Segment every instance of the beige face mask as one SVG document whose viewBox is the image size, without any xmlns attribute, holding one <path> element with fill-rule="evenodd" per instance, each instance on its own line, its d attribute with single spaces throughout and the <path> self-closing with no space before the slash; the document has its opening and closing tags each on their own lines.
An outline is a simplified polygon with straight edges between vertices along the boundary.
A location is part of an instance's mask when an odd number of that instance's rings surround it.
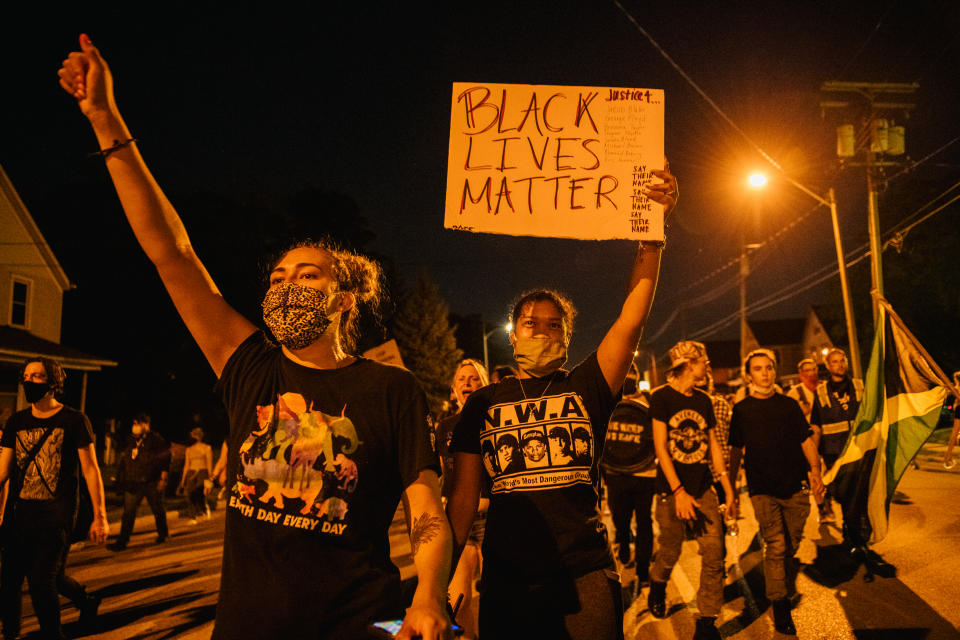
<svg viewBox="0 0 960 640">
<path fill-rule="evenodd" d="M 562 342 L 546 338 L 523 338 L 517 337 L 514 344 L 514 356 L 520 368 L 530 375 L 537 377 L 547 376 L 558 370 L 567 361 L 567 346 Z"/>
</svg>

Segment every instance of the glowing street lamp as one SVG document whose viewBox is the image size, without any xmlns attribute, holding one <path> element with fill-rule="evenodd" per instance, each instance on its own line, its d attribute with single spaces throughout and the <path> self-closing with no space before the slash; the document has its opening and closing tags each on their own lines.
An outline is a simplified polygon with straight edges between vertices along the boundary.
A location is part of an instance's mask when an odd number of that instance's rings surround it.
<svg viewBox="0 0 960 640">
<path fill-rule="evenodd" d="M 846 267 L 840 235 L 835 194 L 833 188 L 829 188 L 826 199 L 813 192 L 794 180 L 787 178 L 788 182 L 820 203 L 830 209 L 835 243 L 848 338 L 852 373 L 855 378 L 862 378 L 858 340 L 846 273 Z M 745 356 L 744 345 L 746 334 L 745 281 L 749 271 L 746 254 L 746 245 L 741 241 L 741 357 Z M 749 176 L 747 182 L 752 189 L 760 189 L 765 187 L 768 181 L 764 174 L 756 172 Z"/>
<path fill-rule="evenodd" d="M 757 189 L 765 187 L 768 181 L 766 175 L 762 173 L 752 173 L 748 178 L 748 183 L 752 188 Z"/>
<path fill-rule="evenodd" d="M 495 327 L 487 332 L 485 329 L 487 324 L 483 323 L 482 327 L 484 331 L 483 338 L 484 366 L 487 370 L 489 375 L 490 371 L 488 357 L 488 338 L 498 331 L 505 330 L 508 334 L 513 328 L 512 322 L 508 322 L 504 327 Z"/>
</svg>

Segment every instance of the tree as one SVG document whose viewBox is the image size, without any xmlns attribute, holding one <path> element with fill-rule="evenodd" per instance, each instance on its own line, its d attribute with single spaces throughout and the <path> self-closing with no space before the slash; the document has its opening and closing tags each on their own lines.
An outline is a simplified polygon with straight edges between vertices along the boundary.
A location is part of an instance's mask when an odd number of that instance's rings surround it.
<svg viewBox="0 0 960 640">
<path fill-rule="evenodd" d="M 450 325 L 448 304 L 441 297 L 438 287 L 425 271 L 418 276 L 411 292 L 404 299 L 392 323 L 392 329 L 405 364 L 414 375 L 427 397 L 431 410 L 437 411 L 449 397 L 450 382 L 455 368 L 464 353 L 456 347 L 455 326 Z"/>
</svg>

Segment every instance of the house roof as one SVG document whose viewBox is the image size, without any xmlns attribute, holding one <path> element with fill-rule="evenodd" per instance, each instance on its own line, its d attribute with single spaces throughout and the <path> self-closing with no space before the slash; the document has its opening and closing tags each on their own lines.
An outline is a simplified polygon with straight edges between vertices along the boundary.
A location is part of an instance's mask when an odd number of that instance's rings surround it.
<svg viewBox="0 0 960 640">
<path fill-rule="evenodd" d="M 105 366 L 117 366 L 117 362 L 104 358 L 86 353 L 73 348 L 40 338 L 24 330 L 8 326 L 0 326 L 0 362 L 11 362 L 19 364 L 28 358 L 39 356 L 46 356 L 56 358 L 64 368 L 80 370 L 99 370 Z"/>
<path fill-rule="evenodd" d="M 804 332 L 807 322 L 806 318 L 792 318 L 790 319 L 768 320 L 749 320 L 749 327 L 757 341 L 761 345 L 769 347 L 776 346 L 802 344 Z"/>
<path fill-rule="evenodd" d="M 17 219 L 21 223 L 40 253 L 54 280 L 62 291 L 70 290 L 72 285 L 48 244 L 20 198 L 8 176 L 0 164 L 0 197 L 4 198 L 10 203 L 10 207 Z"/>
</svg>

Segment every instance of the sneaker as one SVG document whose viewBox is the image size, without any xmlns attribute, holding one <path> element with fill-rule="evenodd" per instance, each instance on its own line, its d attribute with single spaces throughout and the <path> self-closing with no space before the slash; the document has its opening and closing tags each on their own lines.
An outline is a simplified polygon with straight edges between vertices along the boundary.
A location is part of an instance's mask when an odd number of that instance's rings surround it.
<svg viewBox="0 0 960 640">
<path fill-rule="evenodd" d="M 107 549 L 114 552 L 119 552 L 125 550 L 127 545 L 125 543 L 116 542 L 106 545 Z"/>
<path fill-rule="evenodd" d="M 652 615 L 656 618 L 661 619 L 666 617 L 666 605 L 665 598 L 666 582 L 651 581 L 647 601 L 648 607 Z"/>
<path fill-rule="evenodd" d="M 155 540 L 155 544 L 160 544 L 165 542 L 168 536 L 164 535 L 158 535 Z"/>
</svg>

